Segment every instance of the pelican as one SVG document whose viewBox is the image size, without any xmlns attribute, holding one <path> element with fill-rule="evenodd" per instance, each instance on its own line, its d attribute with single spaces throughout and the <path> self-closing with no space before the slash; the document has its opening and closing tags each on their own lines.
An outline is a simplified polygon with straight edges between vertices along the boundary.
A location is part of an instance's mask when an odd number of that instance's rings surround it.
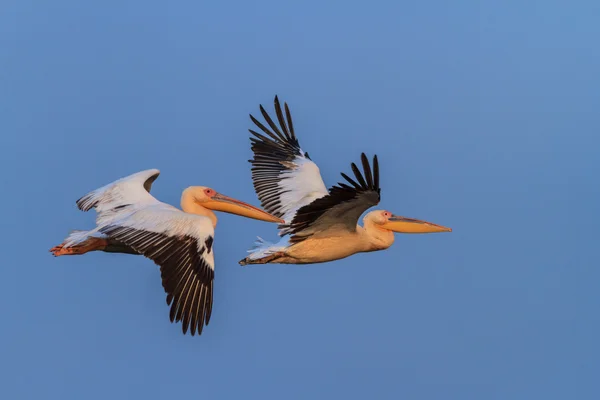
<svg viewBox="0 0 600 400">
<path fill-rule="evenodd" d="M 327 190 L 323 181 L 318 167 L 301 147 L 295 134 L 289 107 L 285 102 L 285 118 L 277 96 L 273 99 L 279 127 L 272 120 L 261 104 L 260 110 L 269 128 L 250 115 L 251 120 L 263 133 L 250 130 L 253 156 L 251 161 L 254 187 L 264 209 L 268 212 L 283 219 L 284 223 L 279 225 L 279 234 L 283 238 L 277 243 L 270 243 L 259 238 L 254 248 L 249 251 L 249 256 L 240 261 L 241 265 L 270 263 L 293 264 L 321 263 L 345 258 L 357 253 L 388 249 L 394 243 L 394 233 L 419 233 L 452 232 L 449 228 L 426 221 L 394 215 L 385 209 L 368 212 L 363 219 L 363 226 L 358 225 L 358 219 L 368 209 L 378 204 L 380 200 L 379 167 L 377 156 L 373 156 L 372 167 L 364 152 L 361 156 L 363 173 L 355 164 L 351 164 L 355 180 L 342 172 L 345 183 L 339 183 Z"/>
<path fill-rule="evenodd" d="M 79 210 L 88 211 L 93 208 L 97 211 L 96 228 L 89 231 L 74 231 L 59 245 L 50 250 L 55 256 L 78 255 L 94 251 L 140 254 L 152 260 L 160 266 L 163 288 L 167 294 L 166 301 L 170 308 L 170 321 L 182 322 L 182 333 L 201 334 L 204 324 L 208 325 L 211 315 L 213 299 L 214 259 L 213 245 L 214 231 L 218 219 L 212 211 L 221 211 L 268 222 L 283 222 L 281 219 L 243 202 L 225 196 L 208 187 L 192 186 L 184 190 L 181 199 L 181 210 L 159 201 L 150 194 L 151 186 L 160 173 L 156 168 L 133 174 L 93 191 L 76 201 Z"/>
</svg>

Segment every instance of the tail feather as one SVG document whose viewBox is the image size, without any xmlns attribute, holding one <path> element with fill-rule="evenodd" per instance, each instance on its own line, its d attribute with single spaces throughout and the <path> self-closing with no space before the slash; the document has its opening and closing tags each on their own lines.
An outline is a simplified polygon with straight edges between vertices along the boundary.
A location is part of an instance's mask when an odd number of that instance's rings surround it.
<svg viewBox="0 0 600 400">
<path fill-rule="evenodd" d="M 243 266 L 251 264 L 266 264 L 274 261 L 280 259 L 283 255 L 284 257 L 284 253 L 280 252 L 277 252 L 261 258 L 251 259 L 247 257 L 244 259 L 239 261 L 239 264 Z"/>
<path fill-rule="evenodd" d="M 263 249 L 268 247 L 272 245 L 273 244 L 269 242 L 258 236 L 257 237 L 257 238 L 253 245 L 252 249 L 247 250 L 248 253 L 252 253 L 260 249 Z"/>
<path fill-rule="evenodd" d="M 92 237 L 97 238 L 105 238 L 106 236 L 94 230 L 90 231 L 77 230 L 73 230 L 67 237 L 63 242 L 63 247 L 67 248 L 70 247 L 76 246 L 85 242 L 88 238 Z"/>
<path fill-rule="evenodd" d="M 55 257 L 67 255 L 80 255 L 91 251 L 102 250 L 106 249 L 108 243 L 105 236 L 100 234 L 96 231 L 89 231 L 75 230 L 70 233 L 61 244 L 54 246 L 49 250 Z"/>
<path fill-rule="evenodd" d="M 265 263 L 267 259 L 271 259 L 274 254 L 281 252 L 285 250 L 288 244 L 288 237 L 283 238 L 277 243 L 268 242 L 260 237 L 258 237 L 252 249 L 248 250 L 249 255 L 245 258 L 243 260 L 239 261 L 240 265 L 254 264 Z"/>
</svg>

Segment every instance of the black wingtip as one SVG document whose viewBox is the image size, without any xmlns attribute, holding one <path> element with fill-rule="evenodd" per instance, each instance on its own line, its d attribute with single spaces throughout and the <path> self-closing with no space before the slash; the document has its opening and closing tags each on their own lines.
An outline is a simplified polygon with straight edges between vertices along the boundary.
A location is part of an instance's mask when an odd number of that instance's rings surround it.
<svg viewBox="0 0 600 400">
<path fill-rule="evenodd" d="M 379 181 L 379 167 L 377 155 L 374 155 L 373 160 L 373 167 L 374 183 L 374 187 L 378 190 L 380 190 Z"/>
<path fill-rule="evenodd" d="M 288 129 L 288 125 L 285 118 L 280 104 L 277 96 L 275 96 L 274 105 L 275 110 L 277 118 L 278 121 L 282 131 L 287 141 L 291 141 L 293 140 L 293 136 Z"/>
<path fill-rule="evenodd" d="M 367 156 L 365 153 L 361 153 L 362 172 L 358 167 L 356 163 L 351 163 L 351 168 L 355 178 L 353 179 L 344 173 L 340 173 L 344 179 L 358 190 L 373 190 L 378 192 L 380 191 L 379 182 L 379 168 L 378 159 L 375 154 L 373 158 L 373 164 L 371 165 Z M 338 185 L 344 185 L 339 183 L 338 183 Z"/>
<path fill-rule="evenodd" d="M 259 104 L 259 108 L 261 112 L 263 115 L 268 113 L 266 111 L 262 104 Z"/>
<path fill-rule="evenodd" d="M 364 189 L 368 189 L 368 186 L 362 174 L 354 162 L 353 164 L 352 162 L 351 167 L 355 176 L 357 180 L 360 184 L 363 190 Z"/>
<path fill-rule="evenodd" d="M 347 175 L 346 174 L 342 172 L 341 175 L 343 178 L 353 186 L 354 186 L 355 189 L 360 189 L 360 185 L 355 181 Z M 343 185 L 342 183 L 341 185 Z"/>
<path fill-rule="evenodd" d="M 371 168 L 369 161 L 365 153 L 361 153 L 361 159 L 365 180 L 366 178 L 367 186 L 370 188 L 374 188 L 373 179 Z"/>
</svg>

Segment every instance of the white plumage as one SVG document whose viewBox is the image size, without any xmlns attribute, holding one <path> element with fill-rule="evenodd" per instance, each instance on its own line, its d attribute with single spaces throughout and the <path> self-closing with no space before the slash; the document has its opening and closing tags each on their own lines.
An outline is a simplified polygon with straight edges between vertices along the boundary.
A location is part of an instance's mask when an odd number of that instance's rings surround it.
<svg viewBox="0 0 600 400">
<path fill-rule="evenodd" d="M 449 232 L 450 228 L 411 218 L 396 216 L 385 210 L 370 211 L 363 219 L 363 226 L 358 225 L 361 214 L 380 202 L 379 163 L 375 155 L 371 163 L 365 154 L 361 154 L 362 172 L 355 162 L 351 164 L 353 178 L 342 172 L 343 181 L 331 186 L 328 190 L 325 186 L 318 167 L 301 147 L 295 133 L 289 108 L 285 102 L 283 110 L 276 95 L 274 101 L 277 124 L 261 105 L 260 110 L 266 124 L 249 115 L 258 130 L 250 129 L 253 158 L 249 160 L 252 165 L 252 178 L 255 190 L 264 208 L 268 211 L 284 219 L 284 224 L 279 225 L 279 234 L 282 238 L 275 244 L 259 238 L 245 259 L 239 261 L 240 265 L 274 263 L 301 264 L 326 262 L 344 258 L 359 252 L 369 252 L 388 248 L 394 241 L 393 232 L 418 233 Z"/>
<path fill-rule="evenodd" d="M 279 205 L 277 212 L 282 213 L 282 218 L 286 223 L 290 223 L 293 219 L 298 209 L 313 202 L 315 200 L 327 195 L 328 191 L 324 183 L 317 165 L 311 160 L 305 157 L 305 153 L 300 149 L 298 155 L 291 161 L 282 163 L 287 169 L 278 175 L 279 181 L 277 185 L 279 189 L 277 192 Z"/>
<path fill-rule="evenodd" d="M 118 216 L 124 210 L 125 206 L 129 206 L 133 205 L 137 208 L 141 208 L 148 204 L 165 204 L 160 202 L 150 194 L 152 184 L 160 174 L 160 171 L 156 169 L 150 169 L 127 176 L 95 190 L 85 195 L 77 201 L 78 208 L 83 211 L 88 211 L 93 208 L 97 211 L 97 225 L 101 225 Z"/>
<path fill-rule="evenodd" d="M 82 247 L 96 239 L 106 242 L 106 247 L 101 250 L 121 252 L 126 247 L 131 252 L 141 254 L 151 259 L 161 267 L 164 288 L 168 295 L 166 300 L 171 305 L 171 321 L 183 321 L 184 334 L 189 327 L 193 336 L 197 330 L 201 334 L 204 323 L 208 324 L 212 307 L 212 292 L 214 272 L 214 255 L 212 251 L 214 228 L 210 218 L 184 212 L 170 205 L 160 202 L 149 193 L 152 183 L 159 175 L 159 170 L 153 169 L 133 174 L 90 192 L 76 202 L 81 211 L 97 210 L 96 228 L 89 231 L 73 231 L 67 238 L 60 249 L 64 252 Z"/>
<path fill-rule="evenodd" d="M 182 332 L 201 333 L 204 325 L 209 323 L 212 310 L 214 269 L 213 237 L 217 219 L 212 210 L 231 213 L 263 221 L 282 223 L 283 220 L 255 207 L 235 199 L 230 198 L 207 187 L 193 186 L 184 190 L 181 200 L 182 211 L 170 205 L 160 202 L 150 194 L 152 184 L 160 172 L 154 168 L 128 176 L 91 192 L 79 199 L 76 204 L 82 211 L 97 210 L 96 228 L 89 231 L 73 231 L 62 244 L 50 249 L 54 256 L 84 254 L 90 251 L 98 251 L 139 254 L 151 259 L 160 267 L 163 286 L 167 295 L 167 304 L 171 305 L 170 312 L 171 321 L 182 321 Z"/>
<path fill-rule="evenodd" d="M 360 186 L 351 180 L 347 182 L 355 186 L 355 190 L 347 190 L 348 186 L 342 188 L 334 187 L 337 194 L 333 195 L 325 186 L 318 167 L 301 147 L 295 134 L 289 107 L 284 103 L 285 115 L 277 97 L 273 100 L 277 117 L 277 125 L 261 105 L 260 110 L 268 127 L 250 115 L 251 119 L 262 133 L 250 129 L 253 155 L 252 164 L 252 177 L 255 190 L 264 208 L 268 211 L 284 219 L 285 223 L 279 226 L 279 236 L 284 237 L 277 243 L 271 243 L 260 239 L 249 252 L 250 254 L 241 264 L 265 258 L 275 253 L 284 251 L 302 236 L 305 237 L 337 225 L 352 225 L 349 229 L 356 229 L 356 220 L 350 224 L 345 221 L 346 213 L 352 221 L 358 209 L 357 220 L 363 210 L 379 202 L 379 195 L 372 185 L 362 181 Z M 366 202 L 366 208 L 361 204 L 355 207 L 347 202 L 357 199 L 360 190 L 373 192 L 374 201 Z M 326 224 L 317 224 L 326 220 Z"/>
</svg>

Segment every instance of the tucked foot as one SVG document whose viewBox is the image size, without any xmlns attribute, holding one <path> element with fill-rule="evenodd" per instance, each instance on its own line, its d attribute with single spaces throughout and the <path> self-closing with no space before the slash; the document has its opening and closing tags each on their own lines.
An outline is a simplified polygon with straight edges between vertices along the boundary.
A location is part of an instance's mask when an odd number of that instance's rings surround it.
<svg viewBox="0 0 600 400">
<path fill-rule="evenodd" d="M 83 254 L 88 251 L 84 251 L 83 246 L 64 247 L 64 244 L 60 244 L 50 249 L 50 252 L 56 257 L 66 255 L 74 255 Z"/>
<path fill-rule="evenodd" d="M 73 248 L 65 248 L 64 249 L 63 244 L 60 244 L 50 249 L 50 251 L 55 257 L 63 255 L 72 254 L 73 254 L 72 251 Z"/>
<path fill-rule="evenodd" d="M 66 255 L 79 255 L 84 254 L 90 251 L 103 250 L 108 244 L 106 240 L 98 238 L 88 238 L 86 241 L 78 245 L 66 247 L 62 243 L 50 249 L 50 252 L 56 257 Z"/>
<path fill-rule="evenodd" d="M 283 252 L 276 252 L 274 253 L 269 255 L 261 258 L 255 259 L 250 259 L 250 257 L 246 257 L 246 258 L 239 261 L 239 265 L 245 266 L 251 264 L 266 264 L 276 260 L 287 255 Z"/>
</svg>

